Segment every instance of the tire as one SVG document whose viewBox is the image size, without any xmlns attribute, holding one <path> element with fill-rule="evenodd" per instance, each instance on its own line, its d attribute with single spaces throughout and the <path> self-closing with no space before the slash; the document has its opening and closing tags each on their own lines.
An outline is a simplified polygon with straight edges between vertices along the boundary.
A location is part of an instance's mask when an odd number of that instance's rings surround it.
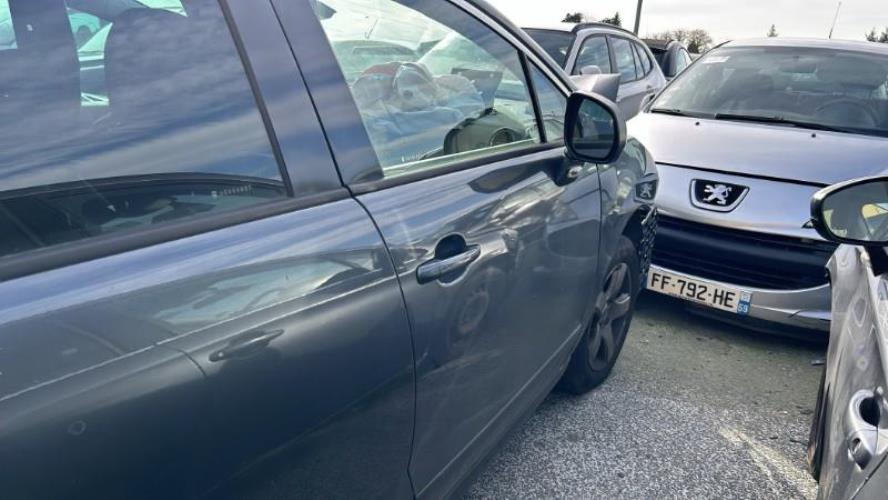
<svg viewBox="0 0 888 500">
<path fill-rule="evenodd" d="M 566 370 L 558 385 L 558 389 L 574 394 L 583 394 L 599 386 L 608 378 L 624 344 L 634 312 L 635 304 L 640 288 L 641 271 L 637 250 L 631 240 L 623 236 L 618 243 L 618 249 L 606 271 L 603 289 L 595 303 L 595 313 L 572 357 Z"/>
<path fill-rule="evenodd" d="M 826 415 L 825 384 L 826 367 L 824 366 L 818 393 L 815 412 L 812 420 L 807 448 L 807 461 L 808 471 L 815 480 L 819 482 L 822 468 L 823 450 L 825 441 Z"/>
</svg>

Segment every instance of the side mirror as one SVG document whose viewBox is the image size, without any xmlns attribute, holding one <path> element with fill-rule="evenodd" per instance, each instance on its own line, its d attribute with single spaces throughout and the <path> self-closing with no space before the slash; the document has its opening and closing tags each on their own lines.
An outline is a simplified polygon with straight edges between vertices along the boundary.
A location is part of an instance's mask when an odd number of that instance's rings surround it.
<svg viewBox="0 0 888 500">
<path fill-rule="evenodd" d="M 568 100 L 565 121 L 565 142 L 569 156 L 573 159 L 593 163 L 610 163 L 616 161 L 622 153 L 627 139 L 627 129 L 618 107 L 612 102 L 602 96 L 589 92 L 573 92 Z"/>
<path fill-rule="evenodd" d="M 600 67 L 596 65 L 587 65 L 580 68 L 580 75 L 598 75 L 603 73 Z"/>
<path fill-rule="evenodd" d="M 854 180 L 823 189 L 814 195 L 811 206 L 812 220 L 815 228 L 822 237 L 835 242 L 866 246 L 882 246 L 888 244 L 888 177 Z"/>
</svg>

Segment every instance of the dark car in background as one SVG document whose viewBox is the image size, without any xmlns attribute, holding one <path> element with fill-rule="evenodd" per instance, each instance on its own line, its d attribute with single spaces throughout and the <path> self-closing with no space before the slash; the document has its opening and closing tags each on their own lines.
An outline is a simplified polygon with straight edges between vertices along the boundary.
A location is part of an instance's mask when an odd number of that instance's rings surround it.
<svg viewBox="0 0 888 500">
<path fill-rule="evenodd" d="M 885 392 L 888 387 L 888 309 L 888 252 L 888 177 L 877 177 L 846 182 L 826 189 L 816 194 L 812 203 L 813 225 L 824 238 L 842 244 L 829 262 L 833 315 L 829 347 L 812 425 L 808 449 L 809 468 L 820 485 L 819 499 L 882 499 L 888 491 L 888 399 Z"/>
<path fill-rule="evenodd" d="M 479 0 L 184 1 L 172 8 L 127 0 L 10 0 L 12 36 L 0 53 L 0 350 L 0 495 L 5 499 L 60 498 L 366 498 L 441 498 L 454 494 L 504 436 L 556 386 L 580 394 L 605 381 L 620 352 L 648 266 L 655 225 L 656 168 L 644 145 L 628 136 L 615 103 L 575 90 L 572 83 L 525 34 Z M 107 21 L 93 60 L 79 55 L 69 8 Z M 83 99 L 86 84 L 96 100 Z"/>
<path fill-rule="evenodd" d="M 688 49 L 681 42 L 674 40 L 642 39 L 652 52 L 666 79 L 671 81 L 673 79 L 694 61 Z"/>
</svg>

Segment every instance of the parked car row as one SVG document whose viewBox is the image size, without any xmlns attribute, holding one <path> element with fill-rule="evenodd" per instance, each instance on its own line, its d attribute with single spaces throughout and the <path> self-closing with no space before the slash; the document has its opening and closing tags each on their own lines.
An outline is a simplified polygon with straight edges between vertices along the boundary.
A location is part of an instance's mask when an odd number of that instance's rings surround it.
<svg viewBox="0 0 888 500">
<path fill-rule="evenodd" d="M 656 160 L 660 184 L 656 204 L 661 214 L 647 290 L 681 298 L 698 307 L 697 311 L 747 327 L 817 338 L 817 330 L 830 332 L 830 344 L 809 441 L 809 468 L 820 483 L 820 499 L 883 499 L 888 485 L 888 407 L 885 351 L 888 347 L 886 296 L 888 292 L 888 184 L 882 159 L 888 155 L 888 49 L 879 44 L 782 38 L 725 43 L 688 67 L 630 122 L 630 133 L 649 147 Z"/>
<path fill-rule="evenodd" d="M 646 50 L 633 35 L 613 26 L 592 23 L 527 30 L 553 59 L 580 82 L 583 75 L 620 74 L 618 102 L 630 123 L 630 134 L 649 147 L 657 163 L 660 184 L 656 204 L 660 212 L 658 234 L 646 289 L 686 300 L 699 313 L 754 329 L 812 338 L 831 330 L 829 352 L 811 430 L 808 467 L 820 483 L 820 499 L 884 498 L 888 485 L 888 407 L 885 351 L 888 347 L 888 280 L 888 178 L 870 177 L 885 174 L 883 160 L 888 154 L 888 52 L 882 44 L 812 40 L 774 39 L 731 42 L 717 47 L 694 64 L 689 52 L 677 42 L 644 40 L 671 84 L 666 86 L 656 70 L 645 74 Z M 634 101 L 634 84 L 647 78 L 649 93 Z"/>
<path fill-rule="evenodd" d="M 784 40 L 727 43 L 694 62 L 677 43 L 643 42 L 627 31 L 597 23 L 521 30 L 481 0 L 3 0 L 0 8 L 0 289 L 0 489 L 4 498 L 337 497 L 436 498 L 457 495 L 486 456 L 555 386 L 579 395 L 605 382 L 619 356 L 642 288 L 682 298 L 724 319 L 759 328 L 828 329 L 832 278 L 833 343 L 812 432 L 811 465 L 830 497 L 878 495 L 885 480 L 883 330 L 883 268 L 888 191 L 884 181 L 841 182 L 879 172 L 888 122 L 887 54 L 869 45 Z"/>
</svg>

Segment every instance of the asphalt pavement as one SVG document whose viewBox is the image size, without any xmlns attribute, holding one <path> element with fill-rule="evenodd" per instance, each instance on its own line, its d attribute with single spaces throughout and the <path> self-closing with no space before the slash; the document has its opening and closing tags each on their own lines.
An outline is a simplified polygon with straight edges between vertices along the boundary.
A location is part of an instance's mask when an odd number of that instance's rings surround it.
<svg viewBox="0 0 888 500">
<path fill-rule="evenodd" d="M 539 498 L 642 499 L 814 499 L 817 485 L 806 472 L 804 459 L 807 435 L 822 367 L 811 364 L 825 355 L 825 346 L 755 333 L 688 314 L 679 301 L 643 294 L 626 345 L 610 379 L 600 388 L 582 397 L 552 394 L 525 425 L 515 431 L 478 477 L 467 495 L 470 499 Z"/>
</svg>

